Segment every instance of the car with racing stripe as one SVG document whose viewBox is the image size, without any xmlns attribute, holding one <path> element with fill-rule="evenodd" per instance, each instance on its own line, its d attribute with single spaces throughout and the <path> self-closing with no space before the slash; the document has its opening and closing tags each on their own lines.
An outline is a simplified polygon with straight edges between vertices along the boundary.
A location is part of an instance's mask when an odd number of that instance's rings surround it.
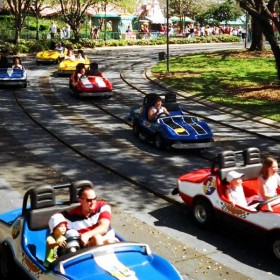
<svg viewBox="0 0 280 280">
<path fill-rule="evenodd" d="M 79 205 L 78 198 L 78 193 L 81 188 L 86 185 L 93 185 L 90 181 L 86 180 L 77 181 L 60 185 L 45 185 L 32 188 L 26 191 L 23 200 L 22 207 L 17 208 L 0 214 L 0 280 L 21 279 L 25 276 L 29 279 L 59 279 L 84 280 L 97 279 L 101 280 L 126 279 L 135 280 L 148 279 L 169 280 L 167 279 L 179 280 L 183 280 L 179 273 L 171 263 L 165 259 L 151 252 L 150 248 L 147 244 L 126 241 L 116 233 L 115 237 L 119 240 L 114 243 L 104 245 L 87 247 L 81 248 L 78 236 L 67 233 L 74 230 L 68 230 L 65 235 L 67 244 L 59 254 L 57 259 L 48 266 L 44 265 L 46 253 L 46 240 L 50 233 L 49 226 L 49 220 L 52 215 L 56 213 L 62 213 Z"/>
<path fill-rule="evenodd" d="M 262 165 L 260 149 L 256 147 L 250 147 L 243 150 L 234 151 L 230 150 L 221 151 L 213 157 L 210 167 L 195 170 L 179 176 L 177 183 L 177 187 L 172 191 L 173 195 L 179 195 L 190 210 L 194 221 L 201 227 L 205 229 L 213 227 L 217 222 L 228 225 L 240 230 L 245 233 L 252 233 L 254 237 L 258 236 L 259 240 L 263 240 L 269 244 L 270 251 L 274 256 L 280 260 L 280 197 L 279 195 L 263 201 L 259 199 L 250 199 L 260 197 L 259 191 L 258 178 Z M 229 186 L 227 178 L 228 173 L 233 171 L 243 174 L 242 183 L 245 196 L 248 202 L 248 207 L 231 203 L 226 195 L 226 191 Z M 269 203 L 272 208 L 272 212 L 266 210 Z"/>
<path fill-rule="evenodd" d="M 99 69 L 98 64 L 96 63 L 87 64 L 83 63 L 79 63 L 76 67 L 76 71 L 70 76 L 69 81 L 69 87 L 71 94 L 77 97 L 87 96 L 90 97 L 103 97 L 108 98 L 112 97 L 113 93 L 113 88 L 112 84 Z M 80 73 L 82 69 L 85 69 L 83 74 Z"/>
<path fill-rule="evenodd" d="M 162 113 L 158 115 L 157 119 L 152 121 L 148 119 L 148 112 L 150 107 L 154 105 L 155 101 L 159 95 L 151 93 L 144 97 L 142 106 L 138 107 L 138 106 L 132 108 L 130 112 L 129 117 L 133 124 L 133 134 L 143 140 L 153 143 L 159 149 L 163 149 L 169 147 L 176 149 L 200 149 L 212 147 L 214 143 L 213 134 L 208 124 L 204 120 L 200 120 L 198 117 L 189 115 L 184 112 L 177 102 L 175 93 L 168 93 L 161 96 L 164 101 L 163 106 L 168 110 L 169 115 L 164 114 Z"/>
</svg>

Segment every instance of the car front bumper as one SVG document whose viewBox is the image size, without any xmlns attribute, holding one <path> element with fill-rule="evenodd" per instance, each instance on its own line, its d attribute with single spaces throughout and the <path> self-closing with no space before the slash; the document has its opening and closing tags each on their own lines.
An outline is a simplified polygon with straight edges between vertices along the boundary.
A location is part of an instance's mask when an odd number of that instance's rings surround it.
<svg viewBox="0 0 280 280">
<path fill-rule="evenodd" d="M 188 143 L 176 142 L 171 145 L 172 148 L 179 149 L 200 149 L 212 147 L 214 146 L 214 142 L 213 141 L 211 142 L 192 143 Z"/>
</svg>

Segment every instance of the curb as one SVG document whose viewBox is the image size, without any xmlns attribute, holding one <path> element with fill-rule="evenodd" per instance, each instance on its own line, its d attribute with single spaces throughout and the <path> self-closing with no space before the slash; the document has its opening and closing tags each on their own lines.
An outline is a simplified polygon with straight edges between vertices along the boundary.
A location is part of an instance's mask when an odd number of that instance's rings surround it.
<svg viewBox="0 0 280 280">
<path fill-rule="evenodd" d="M 226 113 L 229 113 L 233 115 L 241 116 L 248 119 L 253 120 L 255 120 L 264 124 L 275 126 L 275 127 L 280 128 L 280 123 L 276 121 L 259 116 L 244 112 L 245 111 L 240 111 L 236 109 L 232 109 L 231 107 L 223 106 L 219 104 L 200 98 L 194 96 L 184 91 L 179 90 L 159 80 L 153 76 L 151 69 L 152 67 L 149 68 L 145 70 L 145 75 L 147 79 L 161 87 L 172 92 L 173 93 L 177 93 L 183 95 L 187 97 L 191 100 L 214 109 L 222 111 Z"/>
</svg>

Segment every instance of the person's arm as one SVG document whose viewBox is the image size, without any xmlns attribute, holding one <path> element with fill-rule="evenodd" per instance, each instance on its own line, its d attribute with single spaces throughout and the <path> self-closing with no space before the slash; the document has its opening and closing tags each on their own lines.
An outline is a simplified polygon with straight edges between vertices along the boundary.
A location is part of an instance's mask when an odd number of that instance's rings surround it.
<svg viewBox="0 0 280 280">
<path fill-rule="evenodd" d="M 81 239 L 82 243 L 84 246 L 88 243 L 91 238 L 98 234 L 103 235 L 107 233 L 110 227 L 110 223 L 111 223 L 109 219 L 104 219 L 106 218 L 99 220 L 98 226 L 91 230 L 82 234 L 81 235 Z"/>
<path fill-rule="evenodd" d="M 264 200 L 271 198 L 272 197 L 268 195 L 267 188 L 266 188 L 264 179 L 260 176 L 259 176 L 258 180 L 259 190 L 260 194 Z"/>
<path fill-rule="evenodd" d="M 47 245 L 49 249 L 52 249 L 58 246 L 61 247 L 65 247 L 66 245 L 67 244 L 65 239 L 63 240 L 59 239 L 57 242 L 52 236 L 49 236 L 47 239 Z"/>
<path fill-rule="evenodd" d="M 277 186 L 279 192 L 280 190 L 280 175 L 277 174 L 278 179 L 277 180 Z M 278 193 L 278 192 L 277 191 L 277 193 Z"/>
<path fill-rule="evenodd" d="M 234 205 L 232 206 L 235 206 L 235 202 L 234 202 L 230 193 L 230 191 L 228 187 L 225 192 L 225 198 L 232 204 Z"/>
<path fill-rule="evenodd" d="M 159 111 L 160 110 L 154 110 L 153 107 L 149 109 L 148 114 L 148 119 L 151 121 L 155 120 Z"/>
<path fill-rule="evenodd" d="M 164 107 L 161 108 L 163 108 L 163 112 L 167 115 L 169 115 L 169 114 L 168 110 Z"/>
</svg>

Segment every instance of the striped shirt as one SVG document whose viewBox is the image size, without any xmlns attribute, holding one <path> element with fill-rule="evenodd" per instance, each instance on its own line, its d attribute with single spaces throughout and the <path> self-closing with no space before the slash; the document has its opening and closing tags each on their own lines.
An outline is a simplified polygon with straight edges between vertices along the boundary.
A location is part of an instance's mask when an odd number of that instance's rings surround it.
<svg viewBox="0 0 280 280">
<path fill-rule="evenodd" d="M 91 230 L 98 226 L 100 220 L 103 219 L 108 219 L 111 223 L 111 208 L 106 202 L 102 201 L 96 201 L 96 205 L 95 209 L 92 210 L 88 218 L 87 218 L 82 214 L 82 210 L 81 205 L 71 210 L 67 213 L 64 213 L 65 218 L 68 220 L 68 225 L 69 229 L 73 229 L 77 230 L 80 234 Z"/>
</svg>

